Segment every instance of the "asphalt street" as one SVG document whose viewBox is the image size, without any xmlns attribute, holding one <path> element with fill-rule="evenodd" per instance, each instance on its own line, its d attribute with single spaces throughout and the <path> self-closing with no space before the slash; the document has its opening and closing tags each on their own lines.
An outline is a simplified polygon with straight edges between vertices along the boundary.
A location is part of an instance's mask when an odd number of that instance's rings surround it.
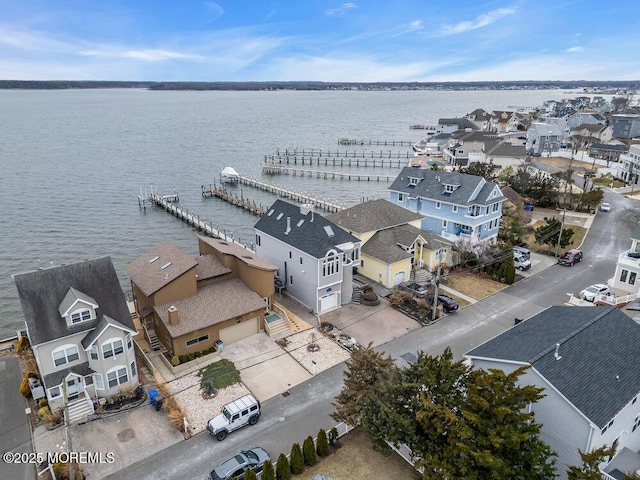
<svg viewBox="0 0 640 480">
<path fill-rule="evenodd" d="M 465 352 L 513 326 L 515 318 L 527 318 L 550 306 L 563 304 L 568 298 L 567 293 L 576 293 L 592 283 L 603 283 L 614 274 L 616 261 L 619 254 L 630 247 L 629 235 L 632 226 L 620 220 L 626 208 L 640 208 L 640 202 L 607 190 L 604 199 L 612 205 L 611 212 L 598 212 L 583 246 L 584 260 L 572 267 L 554 265 L 454 314 L 448 316 L 436 323 L 381 345 L 378 350 L 390 353 L 399 365 L 412 361 L 418 351 L 438 355 L 449 345 L 456 357 L 461 358 Z M 280 452 L 288 453 L 293 442 L 301 443 L 307 435 L 315 435 L 320 428 L 330 429 L 334 424 L 329 415 L 333 409 L 331 403 L 341 388 L 344 365 L 339 365 L 291 389 L 289 396 L 278 396 L 263 403 L 263 414 L 259 424 L 232 433 L 225 441 L 219 442 L 204 432 L 118 472 L 107 478 L 116 479 L 205 479 L 212 468 L 241 449 L 258 445 L 267 449 L 275 460 Z"/>
</svg>

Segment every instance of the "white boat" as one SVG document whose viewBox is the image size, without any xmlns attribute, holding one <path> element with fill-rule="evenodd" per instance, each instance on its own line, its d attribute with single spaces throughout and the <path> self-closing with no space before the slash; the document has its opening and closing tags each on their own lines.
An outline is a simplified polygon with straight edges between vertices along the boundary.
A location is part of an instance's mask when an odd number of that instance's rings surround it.
<svg viewBox="0 0 640 480">
<path fill-rule="evenodd" d="M 221 172 L 220 176 L 220 180 L 222 184 L 229 183 L 238 183 L 238 179 L 239 175 L 235 169 L 231 167 L 225 167 Z"/>
</svg>

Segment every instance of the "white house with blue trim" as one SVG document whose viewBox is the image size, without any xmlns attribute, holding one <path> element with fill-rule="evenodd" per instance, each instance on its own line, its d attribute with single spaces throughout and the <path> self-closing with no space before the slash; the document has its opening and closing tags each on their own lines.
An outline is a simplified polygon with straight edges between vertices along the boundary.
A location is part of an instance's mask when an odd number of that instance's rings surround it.
<svg viewBox="0 0 640 480">
<path fill-rule="evenodd" d="M 453 172 L 405 167 L 389 188 L 391 202 L 424 216 L 421 228 L 455 242 L 467 242 L 471 247 L 496 242 L 502 214 L 502 204 L 506 199 L 496 183 L 487 181 L 483 177 Z"/>
</svg>

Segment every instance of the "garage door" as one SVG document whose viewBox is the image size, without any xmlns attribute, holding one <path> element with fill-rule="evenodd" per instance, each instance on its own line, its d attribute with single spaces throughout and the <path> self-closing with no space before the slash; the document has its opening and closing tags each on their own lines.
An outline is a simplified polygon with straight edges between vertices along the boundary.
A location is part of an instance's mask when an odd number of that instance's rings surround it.
<svg viewBox="0 0 640 480">
<path fill-rule="evenodd" d="M 220 339 L 226 344 L 230 344 L 259 332 L 258 328 L 259 326 L 257 317 L 220 330 Z"/>
<path fill-rule="evenodd" d="M 396 286 L 405 281 L 405 272 L 403 271 L 396 273 L 393 278 L 393 286 Z"/>
<path fill-rule="evenodd" d="M 320 312 L 322 312 L 328 309 L 333 308 L 338 306 L 338 296 L 337 292 L 320 298 Z"/>
</svg>

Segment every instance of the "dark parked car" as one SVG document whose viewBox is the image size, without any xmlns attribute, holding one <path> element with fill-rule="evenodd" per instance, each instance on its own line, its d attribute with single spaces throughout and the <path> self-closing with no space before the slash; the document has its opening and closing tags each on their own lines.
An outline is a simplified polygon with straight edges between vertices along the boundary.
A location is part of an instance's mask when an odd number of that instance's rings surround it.
<svg viewBox="0 0 640 480">
<path fill-rule="evenodd" d="M 425 287 L 415 282 L 404 282 L 400 284 L 400 288 L 413 294 L 420 297 L 424 297 L 427 291 Z"/>
<path fill-rule="evenodd" d="M 250 468 L 257 473 L 262 471 L 264 460 L 271 460 L 268 452 L 260 447 L 255 447 L 249 450 L 243 450 L 231 458 L 223 462 L 214 468 L 209 475 L 209 480 L 228 480 L 236 476 L 238 480 L 244 479 L 244 472 L 246 468 Z"/>
<path fill-rule="evenodd" d="M 442 305 L 443 309 L 445 313 L 449 313 L 457 311 L 459 307 L 458 303 L 452 298 L 446 295 L 438 295 L 438 304 Z"/>
<path fill-rule="evenodd" d="M 576 263 L 582 261 L 583 255 L 582 251 L 578 249 L 573 249 L 566 252 L 565 254 L 558 258 L 558 264 L 565 266 L 572 266 Z"/>
</svg>

